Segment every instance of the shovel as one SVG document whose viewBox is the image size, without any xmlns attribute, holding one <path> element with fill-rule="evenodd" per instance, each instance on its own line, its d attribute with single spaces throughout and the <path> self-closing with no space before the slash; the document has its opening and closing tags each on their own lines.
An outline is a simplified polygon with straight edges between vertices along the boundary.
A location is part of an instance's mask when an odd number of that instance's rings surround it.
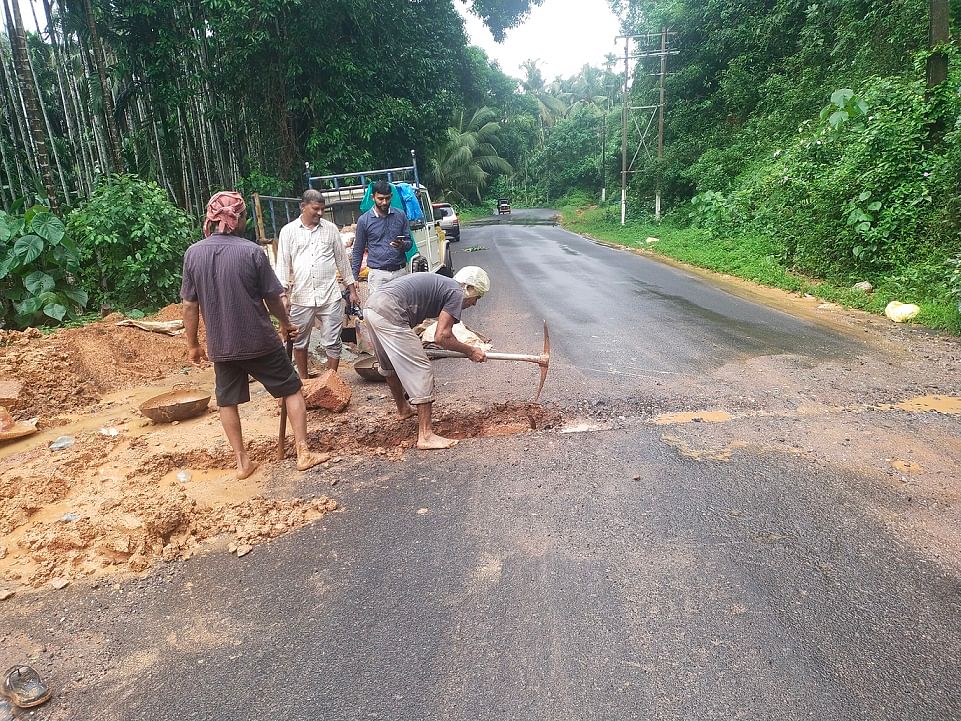
<svg viewBox="0 0 961 721">
<path fill-rule="evenodd" d="M 550 341 L 546 319 L 543 323 L 543 353 L 539 355 L 520 354 L 493 352 L 486 353 L 486 359 L 491 360 L 520 361 L 534 363 L 540 366 L 540 381 L 533 402 L 537 402 L 548 372 L 550 360 Z M 454 358 L 467 358 L 466 354 L 460 352 L 440 349 L 426 349 L 426 353 L 429 359 Z"/>
</svg>

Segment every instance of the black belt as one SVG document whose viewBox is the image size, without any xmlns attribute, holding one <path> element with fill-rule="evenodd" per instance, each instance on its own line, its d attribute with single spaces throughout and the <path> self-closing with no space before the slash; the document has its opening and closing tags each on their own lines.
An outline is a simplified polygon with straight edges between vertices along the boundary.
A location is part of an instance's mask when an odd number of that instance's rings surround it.
<svg viewBox="0 0 961 721">
<path fill-rule="evenodd" d="M 387 272 L 394 272 L 398 270 L 403 269 L 406 265 L 399 265 L 391 267 L 371 268 L 374 270 L 379 270 Z"/>
</svg>

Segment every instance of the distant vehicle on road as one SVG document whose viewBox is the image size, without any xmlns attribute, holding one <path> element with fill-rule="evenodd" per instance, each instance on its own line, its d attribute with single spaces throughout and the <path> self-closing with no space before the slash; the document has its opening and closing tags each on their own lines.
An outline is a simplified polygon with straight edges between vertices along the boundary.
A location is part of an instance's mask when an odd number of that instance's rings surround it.
<svg viewBox="0 0 961 721">
<path fill-rule="evenodd" d="M 497 214 L 511 214 L 511 204 L 509 199 L 505 198 L 498 198 L 497 203 Z"/>
<path fill-rule="evenodd" d="M 444 231 L 448 240 L 452 242 L 456 242 L 460 240 L 460 228 L 459 219 L 454 208 L 448 203 L 433 203 L 432 207 L 434 214 L 434 218 L 438 221 L 440 226 Z"/>
</svg>

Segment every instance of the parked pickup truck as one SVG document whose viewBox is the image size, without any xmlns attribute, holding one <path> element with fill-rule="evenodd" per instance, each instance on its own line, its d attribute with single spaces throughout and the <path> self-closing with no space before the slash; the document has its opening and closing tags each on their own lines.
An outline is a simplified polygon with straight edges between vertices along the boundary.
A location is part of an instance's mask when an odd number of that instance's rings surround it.
<svg viewBox="0 0 961 721">
<path fill-rule="evenodd" d="M 428 189 L 420 184 L 414 152 L 411 151 L 412 165 L 391 168 L 322 176 L 311 176 L 309 163 L 305 163 L 307 187 L 318 190 L 324 195 L 326 208 L 325 218 L 342 229 L 355 224 L 361 215 L 360 206 L 369 183 L 383 179 L 392 183 L 408 181 L 415 191 L 424 218 L 411 221 L 411 235 L 417 250 L 408 258 L 408 269 L 412 272 L 436 272 L 449 276 L 454 272 L 443 231 L 439 231 L 440 223 L 435 217 Z M 256 238 L 262 245 L 272 247 L 271 260 L 275 260 L 277 239 L 282 227 L 300 215 L 299 198 L 271 196 L 254 194 L 252 199 Z"/>
</svg>

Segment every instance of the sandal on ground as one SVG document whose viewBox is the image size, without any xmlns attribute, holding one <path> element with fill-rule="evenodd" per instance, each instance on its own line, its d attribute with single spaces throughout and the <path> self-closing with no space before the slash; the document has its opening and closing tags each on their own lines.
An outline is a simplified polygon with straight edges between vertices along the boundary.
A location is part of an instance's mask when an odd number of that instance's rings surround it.
<svg viewBox="0 0 961 721">
<path fill-rule="evenodd" d="M 41 705 L 51 697 L 51 690 L 44 684 L 39 675 L 32 667 L 25 665 L 18 665 L 10 668 L 5 672 L 0 688 L 0 693 L 11 700 L 15 705 L 21 708 L 30 708 Z"/>
<path fill-rule="evenodd" d="M 15 713 L 16 708 L 10 700 L 4 697 L 0 697 L 0 721 L 15 721 L 16 718 Z"/>
</svg>

